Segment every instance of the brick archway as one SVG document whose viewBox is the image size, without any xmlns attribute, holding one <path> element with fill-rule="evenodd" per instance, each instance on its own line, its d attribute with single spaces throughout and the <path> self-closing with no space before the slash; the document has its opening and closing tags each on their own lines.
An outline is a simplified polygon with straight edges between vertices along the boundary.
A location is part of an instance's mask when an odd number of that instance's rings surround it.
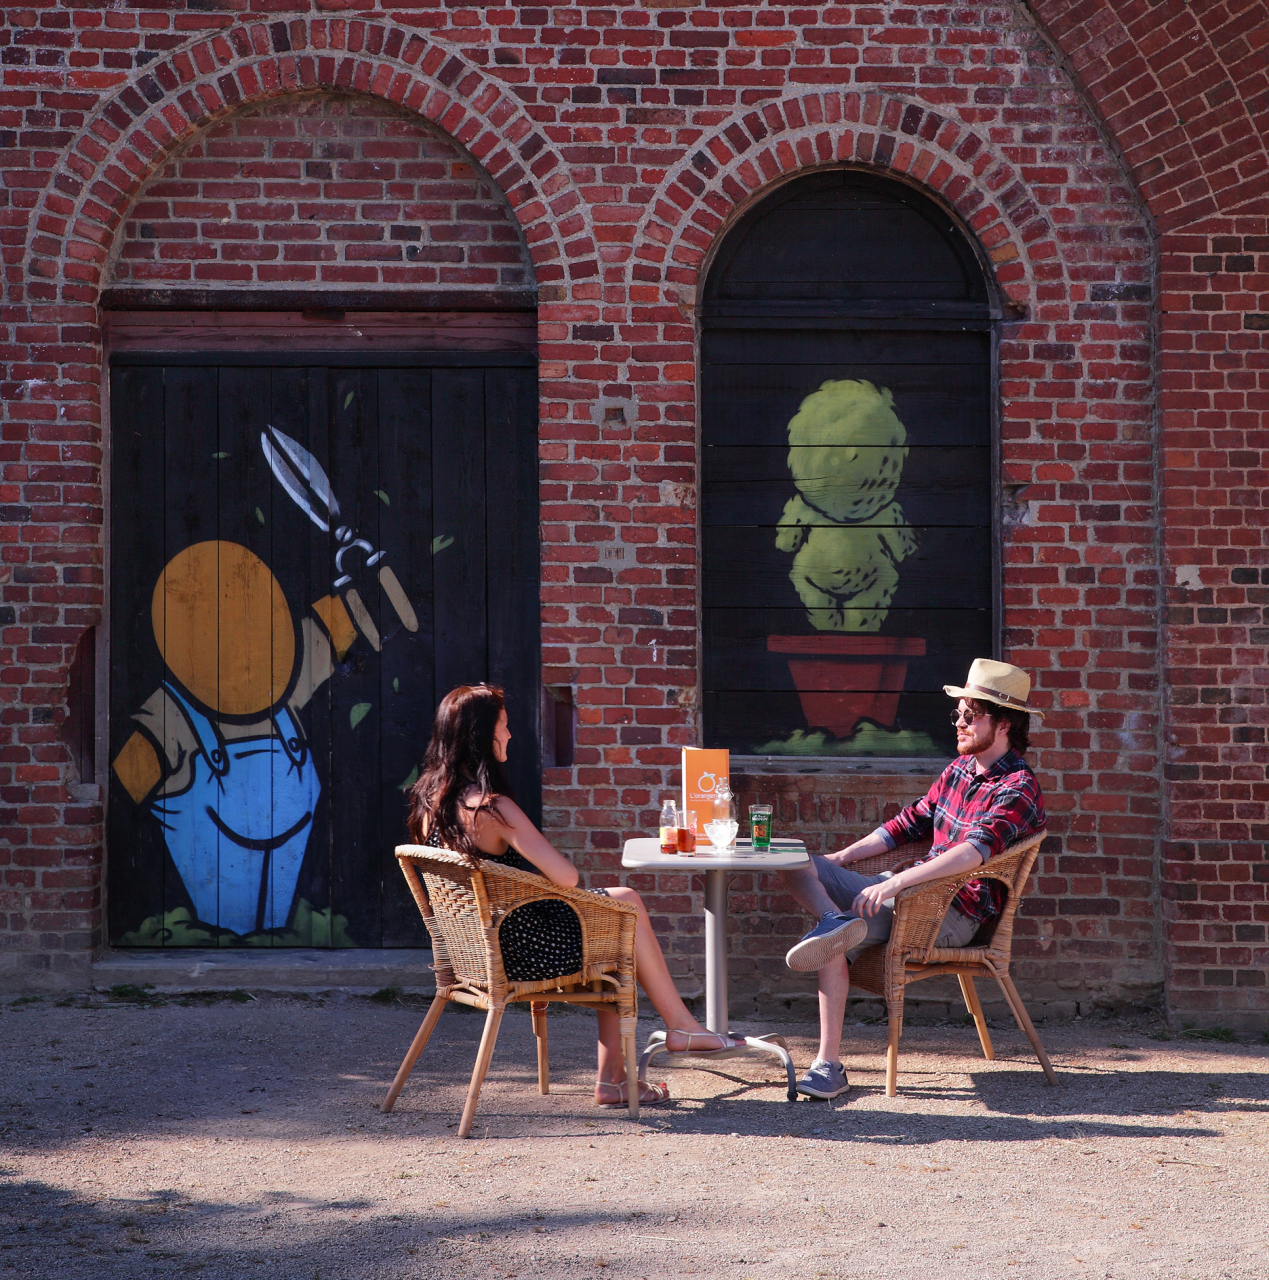
<svg viewBox="0 0 1269 1280">
<path fill-rule="evenodd" d="M 242 26 L 190 43 L 164 57 L 102 104 L 82 130 L 40 198 L 23 258 L 26 278 L 10 283 L 24 289 L 30 303 L 95 303 L 112 242 L 126 210 L 143 183 L 173 151 L 214 120 L 250 104 L 290 93 L 326 90 L 352 91 L 379 97 L 418 113 L 467 148 L 505 192 L 526 239 L 539 288 L 567 289 L 567 283 L 598 275 L 598 261 L 586 214 L 562 158 L 507 91 L 451 49 L 402 28 L 362 21 L 314 18 Z"/>
<path fill-rule="evenodd" d="M 1068 61 L 1073 80 L 1080 85 L 1123 154 L 1124 161 L 1162 235 L 1220 214 L 1258 215 L 1269 192 L 1269 100 L 1264 52 L 1269 41 L 1264 0 L 1233 0 L 1225 4 L 1188 4 L 1175 0 L 1165 4 L 1123 5 L 1111 0 L 1027 0 L 1035 20 Z"/>
<path fill-rule="evenodd" d="M 1016 132 L 1009 144 L 941 109 L 897 95 L 822 91 L 770 101 L 707 132 L 665 175 L 639 224 L 629 272 L 632 296 L 642 290 L 683 349 L 712 255 L 739 217 L 788 179 L 833 165 L 864 167 L 914 184 L 952 210 L 977 241 L 1005 306 L 999 327 L 997 401 L 1001 539 L 1001 656 L 1029 669 L 1047 718 L 1034 743 L 1050 806 L 1050 846 L 1036 875 L 1046 894 L 1062 890 L 1081 865 L 1112 873 L 1130 867 L 1134 882 L 1121 881 L 1123 904 L 1089 896 L 1066 915 L 1038 893 L 1024 906 L 1025 977 L 1041 983 L 1058 952 L 1114 957 L 1103 978 L 1148 989 L 1161 985 L 1160 938 L 1151 903 L 1158 893 L 1160 824 L 1147 793 L 1158 785 L 1159 760 L 1148 753 L 1162 715 L 1152 673 L 1160 659 L 1152 630 L 1158 605 L 1153 456 L 1152 307 L 1156 247 L 1149 220 L 1122 168 L 1090 134 L 1083 155 L 1063 154 L 1062 183 L 1077 189 L 1077 199 L 1064 205 L 1052 174 Z M 635 375 L 641 418 L 680 432 L 681 460 L 699 465 L 699 448 L 690 441 L 701 412 L 687 389 L 655 382 L 650 372 Z M 1097 741 L 1117 751 L 1136 750 L 1135 773 L 1106 768 L 1087 786 L 1070 773 L 1071 747 Z M 695 502 L 697 474 L 676 474 L 686 503 Z M 1095 169 L 1102 184 L 1094 201 L 1085 176 Z M 690 585 L 699 590 L 700 558 L 692 556 Z M 760 775 L 768 790 L 782 785 L 776 776 Z M 1105 674 L 1116 663 L 1134 677 Z"/>
<path fill-rule="evenodd" d="M 660 283 L 681 305 L 690 304 L 703 284 L 704 269 L 724 230 L 747 208 L 782 180 L 833 163 L 863 164 L 916 183 L 958 213 L 986 255 L 1001 296 L 1023 306 L 1034 300 L 1036 280 L 1045 273 L 1044 263 L 1062 262 L 1062 249 L 1023 177 L 997 150 L 967 126 L 925 105 L 881 94 L 825 92 L 770 102 L 710 134 L 668 173 L 642 222 L 631 270 L 634 283 Z"/>
</svg>

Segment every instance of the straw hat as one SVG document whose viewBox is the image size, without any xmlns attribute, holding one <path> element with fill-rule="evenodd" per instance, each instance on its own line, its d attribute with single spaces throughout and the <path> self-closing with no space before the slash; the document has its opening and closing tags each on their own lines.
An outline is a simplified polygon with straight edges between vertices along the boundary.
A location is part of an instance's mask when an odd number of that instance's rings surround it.
<svg viewBox="0 0 1269 1280">
<path fill-rule="evenodd" d="M 1025 711 L 1042 719 L 1044 714 L 1027 704 L 1032 682 L 1029 675 L 1019 667 L 993 660 L 979 658 L 972 662 L 965 687 L 945 685 L 944 690 L 949 697 L 987 701 L 1012 709 Z"/>
</svg>

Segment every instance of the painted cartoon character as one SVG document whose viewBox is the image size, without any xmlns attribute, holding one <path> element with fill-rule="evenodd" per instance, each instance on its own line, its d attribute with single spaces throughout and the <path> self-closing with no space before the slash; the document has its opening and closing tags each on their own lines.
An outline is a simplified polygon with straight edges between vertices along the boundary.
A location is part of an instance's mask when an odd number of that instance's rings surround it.
<svg viewBox="0 0 1269 1280">
<path fill-rule="evenodd" d="M 786 503 L 776 538 L 778 549 L 795 554 L 789 577 L 806 607 L 808 619 L 818 631 L 873 632 L 880 630 L 899 581 L 899 564 L 916 549 L 917 541 L 895 496 L 908 453 L 906 429 L 894 410 L 892 393 L 866 381 L 830 380 L 804 399 L 788 427 L 788 464 L 799 492 Z"/>
<path fill-rule="evenodd" d="M 152 631 L 170 676 L 133 716 L 137 726 L 112 765 L 133 801 L 149 807 L 164 829 L 166 844 L 200 920 L 243 934 L 285 926 L 288 920 L 322 785 L 298 716 L 361 634 L 377 650 L 381 639 L 344 562 L 350 551 L 362 551 L 406 630 L 417 630 L 418 621 L 395 575 L 370 544 L 344 526 L 336 529 L 336 590 L 313 603 L 297 629 L 283 590 L 266 564 L 244 545 L 221 540 L 196 543 L 171 558 L 157 581 L 151 600 Z M 297 442 L 270 428 L 261 441 L 278 481 L 318 527 L 327 531 L 339 511 L 321 466 Z"/>
</svg>

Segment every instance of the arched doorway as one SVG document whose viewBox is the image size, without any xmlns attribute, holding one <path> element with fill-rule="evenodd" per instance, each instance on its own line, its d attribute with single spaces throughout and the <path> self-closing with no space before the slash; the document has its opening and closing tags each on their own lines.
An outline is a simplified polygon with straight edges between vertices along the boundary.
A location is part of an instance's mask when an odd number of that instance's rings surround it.
<svg viewBox="0 0 1269 1280">
<path fill-rule="evenodd" d="M 994 517 L 993 301 L 986 274 L 968 237 L 939 205 L 905 184 L 867 172 L 840 168 L 799 178 L 762 201 L 727 234 L 707 275 L 702 304 L 702 538 L 703 725 L 705 742 L 747 756 L 938 757 L 955 749 L 942 684 L 962 676 L 972 658 L 996 651 L 997 556 Z"/>
<path fill-rule="evenodd" d="M 420 946 L 426 938 L 391 851 L 404 837 L 405 794 L 417 775 L 437 700 L 456 684 L 488 680 L 504 685 L 517 736 L 514 786 L 535 818 L 540 808 L 536 341 L 532 265 L 507 199 L 465 149 L 424 120 L 388 103 L 333 92 L 280 98 L 228 116 L 175 153 L 142 189 L 116 243 L 103 302 L 110 366 L 110 790 L 108 895 L 111 943 L 121 946 Z"/>
</svg>

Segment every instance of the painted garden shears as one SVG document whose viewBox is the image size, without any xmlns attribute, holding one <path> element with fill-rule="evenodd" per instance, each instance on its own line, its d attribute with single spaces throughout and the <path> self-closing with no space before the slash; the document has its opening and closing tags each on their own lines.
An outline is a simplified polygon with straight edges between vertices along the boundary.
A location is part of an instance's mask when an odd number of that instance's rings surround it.
<svg viewBox="0 0 1269 1280">
<path fill-rule="evenodd" d="M 376 651 L 381 647 L 379 633 L 344 564 L 345 557 L 354 551 L 364 554 L 366 567 L 377 567 L 378 581 L 407 631 L 416 632 L 419 626 L 416 614 L 392 568 L 384 562 L 385 554 L 348 526 L 338 524 L 340 508 L 325 470 L 313 455 L 295 440 L 271 425 L 261 433 L 262 449 L 274 476 L 295 503 L 322 532 L 333 532 L 336 541 L 334 589 L 340 592 L 354 621 Z"/>
</svg>

